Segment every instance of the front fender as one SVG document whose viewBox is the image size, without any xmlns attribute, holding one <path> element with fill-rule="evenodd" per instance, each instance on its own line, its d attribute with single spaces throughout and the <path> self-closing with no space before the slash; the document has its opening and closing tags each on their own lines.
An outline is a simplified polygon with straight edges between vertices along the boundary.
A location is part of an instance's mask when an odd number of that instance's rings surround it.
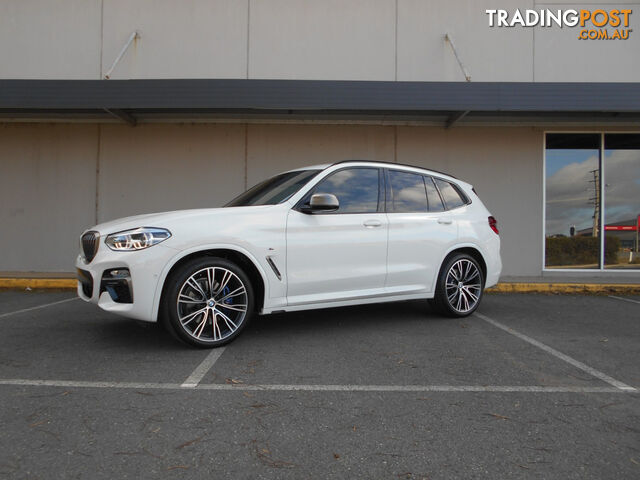
<svg viewBox="0 0 640 480">
<path fill-rule="evenodd" d="M 215 243 L 217 244 L 208 244 L 200 245 L 183 250 L 181 250 L 167 262 L 160 275 L 156 287 L 154 295 L 152 314 L 153 319 L 157 321 L 161 297 L 165 282 L 172 268 L 181 260 L 186 257 L 195 253 L 211 250 L 231 250 L 239 253 L 247 257 L 253 264 L 261 276 L 264 284 L 264 294 L 263 305 L 270 296 L 270 283 L 264 268 L 254 255 L 244 248 L 233 244 Z"/>
</svg>

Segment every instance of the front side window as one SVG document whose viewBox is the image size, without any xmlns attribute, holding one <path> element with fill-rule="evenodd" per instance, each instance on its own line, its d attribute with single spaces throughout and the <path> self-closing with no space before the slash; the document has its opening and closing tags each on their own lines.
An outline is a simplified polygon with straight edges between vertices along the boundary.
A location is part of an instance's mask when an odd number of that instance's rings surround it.
<svg viewBox="0 0 640 480">
<path fill-rule="evenodd" d="M 379 169 L 373 168 L 353 167 L 355 168 L 347 168 L 334 172 L 320 182 L 305 199 L 304 203 L 308 202 L 312 194 L 320 193 L 331 194 L 335 195 L 339 202 L 339 209 L 330 213 L 373 213 L 378 212 L 379 204 Z"/>
<path fill-rule="evenodd" d="M 423 177 L 422 175 L 408 172 L 389 170 L 389 187 L 391 199 L 391 204 L 387 203 L 389 212 L 397 213 L 404 212 L 404 213 L 415 212 L 426 213 L 428 209 L 427 199 Z"/>
<path fill-rule="evenodd" d="M 284 202 L 296 193 L 316 175 L 322 170 L 300 170 L 279 174 L 256 185 L 231 201 L 224 207 L 233 207 L 263 205 L 273 205 Z"/>
</svg>

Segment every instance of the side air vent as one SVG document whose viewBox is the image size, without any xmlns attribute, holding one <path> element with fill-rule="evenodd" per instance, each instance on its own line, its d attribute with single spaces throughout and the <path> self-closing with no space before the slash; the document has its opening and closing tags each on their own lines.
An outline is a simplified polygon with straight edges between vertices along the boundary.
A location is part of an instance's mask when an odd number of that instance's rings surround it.
<svg viewBox="0 0 640 480">
<path fill-rule="evenodd" d="M 282 278 L 281 274 L 272 258 L 273 257 L 267 256 L 266 258 L 267 262 L 271 268 L 278 279 L 278 280 L 282 280 Z"/>
<path fill-rule="evenodd" d="M 99 237 L 98 232 L 93 231 L 89 231 L 82 235 L 81 240 L 82 249 L 85 260 L 89 263 L 93 260 L 98 250 L 99 244 Z"/>
</svg>

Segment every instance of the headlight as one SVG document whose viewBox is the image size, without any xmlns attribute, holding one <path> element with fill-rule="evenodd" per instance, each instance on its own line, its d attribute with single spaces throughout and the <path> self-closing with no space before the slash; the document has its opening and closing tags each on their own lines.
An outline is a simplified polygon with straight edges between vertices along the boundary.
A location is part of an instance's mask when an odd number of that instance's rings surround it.
<svg viewBox="0 0 640 480">
<path fill-rule="evenodd" d="M 171 233 L 166 229 L 150 227 L 142 227 L 115 233 L 108 235 L 105 241 L 106 245 L 111 249 L 117 251 L 133 251 L 147 248 L 157 244 L 171 237 Z"/>
</svg>

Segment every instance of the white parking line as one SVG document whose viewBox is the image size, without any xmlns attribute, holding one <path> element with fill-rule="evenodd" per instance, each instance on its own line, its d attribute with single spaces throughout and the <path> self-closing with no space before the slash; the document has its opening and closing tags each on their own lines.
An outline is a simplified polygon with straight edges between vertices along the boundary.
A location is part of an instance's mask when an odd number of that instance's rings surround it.
<svg viewBox="0 0 640 480">
<path fill-rule="evenodd" d="M 637 391 L 610 387 L 552 386 L 497 386 L 475 385 L 324 385 L 302 384 L 200 384 L 190 390 L 243 391 L 300 391 L 323 392 L 390 392 L 395 393 L 418 392 L 461 392 L 480 393 L 484 392 L 505 393 L 632 393 Z M 70 388 L 106 388 L 139 390 L 144 389 L 184 390 L 183 384 L 169 383 L 108 382 L 86 381 L 13 379 L 0 379 L 0 385 L 13 386 L 55 387 Z"/>
<path fill-rule="evenodd" d="M 624 301 L 633 303 L 640 304 L 640 301 L 635 300 L 621 297 L 610 295 L 607 296 L 610 298 L 611 298 Z"/>
<path fill-rule="evenodd" d="M 475 312 L 474 315 L 496 327 L 501 329 L 510 334 L 515 336 L 528 343 L 535 346 L 585 372 L 623 391 L 636 391 L 636 389 L 605 374 L 555 349 L 513 329 L 482 314 Z"/>
<path fill-rule="evenodd" d="M 262 391 L 293 391 L 336 392 L 393 392 L 398 393 L 407 392 L 489 392 L 508 393 L 513 392 L 536 393 L 559 393 L 563 392 L 580 393 L 622 393 L 622 390 L 609 387 L 539 386 L 495 386 L 473 385 L 308 385 L 304 384 L 282 385 L 273 384 L 253 385 L 201 384 L 197 389 L 210 390 L 239 390 Z"/>
<path fill-rule="evenodd" d="M 28 379 L 0 379 L 0 385 L 23 386 L 61 387 L 68 388 L 108 388 L 131 389 L 181 389 L 181 384 L 161 383 L 148 383 L 126 382 L 100 381 L 51 380 Z"/>
<path fill-rule="evenodd" d="M 206 374 L 213 366 L 223 353 L 226 347 L 220 347 L 212 350 L 208 355 L 195 369 L 181 385 L 182 388 L 195 388 Z"/>
<path fill-rule="evenodd" d="M 78 300 L 78 297 L 74 297 L 72 298 L 54 302 L 33 307 L 23 309 L 11 312 L 0 314 L 0 319 L 8 316 L 26 312 L 44 308 L 55 305 L 76 300 Z"/>
</svg>

